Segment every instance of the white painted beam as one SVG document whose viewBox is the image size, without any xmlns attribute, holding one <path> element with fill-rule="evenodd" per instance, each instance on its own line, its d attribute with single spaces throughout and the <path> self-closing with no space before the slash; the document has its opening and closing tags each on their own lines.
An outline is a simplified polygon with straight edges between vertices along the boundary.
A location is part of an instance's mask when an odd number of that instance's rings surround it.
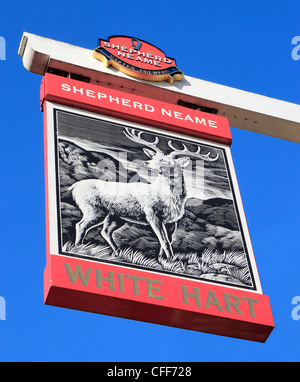
<svg viewBox="0 0 300 382">
<path fill-rule="evenodd" d="M 300 143 L 300 105 L 287 102 L 206 81 L 184 75 L 183 81 L 175 81 L 172 85 L 166 82 L 148 82 L 132 78 L 110 67 L 106 68 L 102 63 L 92 57 L 92 50 L 83 48 L 24 32 L 20 43 L 19 54 L 23 59 L 23 65 L 27 70 L 40 75 L 44 75 L 48 68 L 57 69 L 89 78 L 91 83 L 103 85 L 175 104 L 181 99 L 182 100 L 218 110 L 217 115 L 226 116 L 229 120 L 230 126 Z"/>
</svg>

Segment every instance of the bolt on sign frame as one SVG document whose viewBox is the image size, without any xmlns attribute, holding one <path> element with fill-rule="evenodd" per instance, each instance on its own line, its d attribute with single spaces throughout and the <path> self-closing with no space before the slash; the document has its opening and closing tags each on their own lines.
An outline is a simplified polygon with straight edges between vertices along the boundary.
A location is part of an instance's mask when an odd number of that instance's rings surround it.
<svg viewBox="0 0 300 382">
<path fill-rule="evenodd" d="M 44 114 L 45 142 L 47 249 L 47 263 L 44 275 L 45 304 L 81 310 L 250 340 L 264 342 L 275 327 L 268 296 L 263 294 L 261 286 L 230 152 L 231 136 L 227 118 L 117 89 L 77 80 L 45 72 L 41 87 L 41 108 Z"/>
</svg>

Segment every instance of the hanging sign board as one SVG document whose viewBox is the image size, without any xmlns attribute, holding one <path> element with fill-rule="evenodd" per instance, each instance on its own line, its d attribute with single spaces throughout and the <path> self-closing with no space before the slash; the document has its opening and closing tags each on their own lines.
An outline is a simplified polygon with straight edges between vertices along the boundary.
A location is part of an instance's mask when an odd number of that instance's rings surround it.
<svg viewBox="0 0 300 382">
<path fill-rule="evenodd" d="M 195 111 L 98 86 L 47 74 L 42 81 L 41 98 L 45 124 L 47 241 L 47 265 L 45 271 L 45 303 L 48 304 L 228 336 L 264 342 L 274 327 L 269 300 L 262 292 L 229 147 L 231 138 L 226 118 Z M 205 122 L 196 125 L 196 116 Z M 183 118 L 188 114 L 193 121 Z"/>
</svg>

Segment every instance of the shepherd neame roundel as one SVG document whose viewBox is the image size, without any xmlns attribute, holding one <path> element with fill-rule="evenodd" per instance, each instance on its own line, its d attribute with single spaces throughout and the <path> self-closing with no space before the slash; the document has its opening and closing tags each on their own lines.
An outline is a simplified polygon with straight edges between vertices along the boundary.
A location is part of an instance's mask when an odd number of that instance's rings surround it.
<svg viewBox="0 0 300 382">
<path fill-rule="evenodd" d="M 171 85 L 174 80 L 181 80 L 183 77 L 183 73 L 177 68 L 175 60 L 166 56 L 164 52 L 153 45 L 139 39 L 125 36 L 110 36 L 108 41 L 99 39 L 99 47 L 94 50 L 93 57 L 103 62 L 106 67 L 111 65 L 115 68 L 124 73 L 133 77 L 153 81 L 168 81 Z"/>
</svg>

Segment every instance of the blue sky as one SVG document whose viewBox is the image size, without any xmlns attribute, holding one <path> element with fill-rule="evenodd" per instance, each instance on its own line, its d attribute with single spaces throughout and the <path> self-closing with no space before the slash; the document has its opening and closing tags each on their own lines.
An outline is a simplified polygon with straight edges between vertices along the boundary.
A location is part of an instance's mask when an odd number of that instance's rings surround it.
<svg viewBox="0 0 300 382">
<path fill-rule="evenodd" d="M 264 293 L 270 297 L 276 327 L 266 343 L 262 344 L 88 313 L 43 305 L 43 273 L 46 261 L 45 244 L 43 122 L 39 106 L 39 92 L 41 77 L 25 70 L 17 52 L 23 31 L 91 49 L 96 47 L 97 39 L 119 34 L 133 36 L 154 44 L 176 59 L 178 67 L 187 75 L 294 103 L 299 104 L 300 62 L 292 59 L 292 37 L 300 35 L 299 13 L 300 7 L 299 1 L 201 1 L 153 1 L 149 2 L 127 1 L 57 1 L 45 2 L 16 0 L 12 3 L 1 1 L 0 6 L 0 35 L 6 39 L 6 61 L 0 61 L 0 72 L 1 184 L 0 192 L 1 214 L 0 293 L 6 302 L 6 320 L 0 321 L 0 361 L 299 361 L 300 322 L 292 319 L 292 297 L 300 295 L 300 259 L 298 239 L 300 235 L 300 212 L 299 191 L 300 149 L 298 144 L 232 128 L 233 141 L 232 153 L 257 264 Z"/>
</svg>

